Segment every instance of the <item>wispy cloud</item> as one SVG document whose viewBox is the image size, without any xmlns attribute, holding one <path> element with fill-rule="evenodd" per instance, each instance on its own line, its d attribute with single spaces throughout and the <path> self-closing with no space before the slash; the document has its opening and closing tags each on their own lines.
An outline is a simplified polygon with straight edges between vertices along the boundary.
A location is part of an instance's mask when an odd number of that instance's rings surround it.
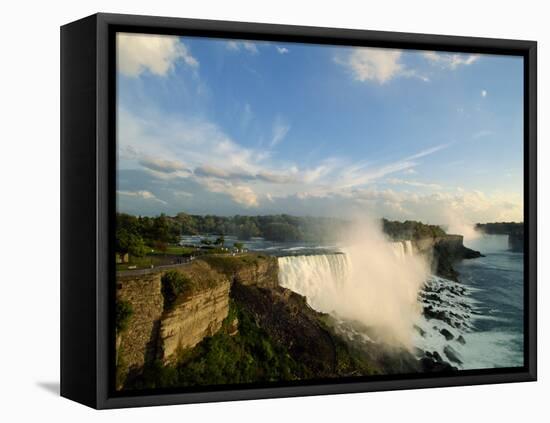
<svg viewBox="0 0 550 423">
<path fill-rule="evenodd" d="M 178 37 L 174 36 L 146 34 L 117 33 L 117 68 L 120 73 L 130 77 L 137 77 L 146 72 L 159 76 L 165 76 L 172 70 L 177 62 L 181 61 L 190 68 L 196 69 L 200 66 L 198 60 L 192 55 L 187 47 Z"/>
<path fill-rule="evenodd" d="M 270 147 L 274 147 L 282 141 L 286 136 L 290 129 L 290 126 L 282 117 L 278 116 L 275 120 L 272 130 L 272 137 L 270 143 Z"/>
<path fill-rule="evenodd" d="M 472 138 L 477 139 L 492 135 L 494 132 L 490 130 L 480 130 L 472 135 Z"/>
<path fill-rule="evenodd" d="M 169 160 L 156 157 L 147 156 L 140 159 L 139 163 L 146 168 L 157 171 L 167 173 L 171 173 L 187 169 L 186 166 L 181 162 L 177 160 Z"/>
<path fill-rule="evenodd" d="M 448 147 L 449 147 L 450 143 L 446 143 L 444 144 L 440 144 L 421 151 L 405 158 L 404 160 L 407 161 L 413 160 L 427 156 L 437 152 Z"/>
<path fill-rule="evenodd" d="M 276 49 L 279 54 L 287 54 L 289 53 L 289 49 L 285 47 L 282 47 L 276 46 Z"/>
<path fill-rule="evenodd" d="M 146 190 L 132 191 L 118 190 L 117 193 L 118 195 L 128 197 L 138 198 L 146 200 L 155 201 L 161 203 L 165 205 L 167 204 L 167 202 L 159 199 L 151 192 Z"/>
<path fill-rule="evenodd" d="M 392 178 L 385 181 L 388 183 L 394 185 L 404 185 L 413 187 L 433 189 L 436 190 L 440 190 L 444 188 L 441 185 L 433 183 L 427 183 L 416 181 L 407 180 L 396 178 Z"/>
<path fill-rule="evenodd" d="M 422 54 L 429 62 L 442 68 L 454 70 L 461 66 L 467 66 L 472 64 L 479 60 L 480 55 L 475 54 L 453 53 L 443 53 L 431 51 L 427 51 Z"/>
<path fill-rule="evenodd" d="M 256 43 L 248 41 L 238 41 L 233 40 L 226 42 L 226 47 L 228 50 L 237 51 L 243 50 L 246 51 L 251 54 L 257 54 L 259 51 L 257 46 Z"/>
<path fill-rule="evenodd" d="M 296 196 L 316 198 L 345 194 L 370 185 L 393 174 L 413 171 L 425 157 L 446 148 L 447 144 L 436 145 L 397 160 L 374 163 L 362 161 L 355 161 L 351 158 L 326 157 L 310 167 L 299 166 L 294 163 L 276 161 L 263 149 L 245 148 L 226 135 L 220 128 L 208 121 L 186 118 L 158 113 L 145 112 L 139 117 L 130 114 L 122 109 L 119 115 L 119 145 L 122 151 L 133 151 L 127 158 L 121 158 L 120 167 L 125 168 L 138 166 L 162 183 L 172 183 L 177 179 L 181 185 L 178 189 L 188 192 L 185 181 L 197 184 L 207 191 L 228 197 L 235 203 L 247 208 L 260 207 L 262 201 L 269 201 L 264 193 L 269 192 L 272 199 Z M 291 126 L 281 118 L 276 118 L 273 125 L 271 145 L 276 145 L 284 139 Z M 143 191 L 121 192 L 121 195 L 138 197 L 151 200 L 152 196 Z"/>
</svg>

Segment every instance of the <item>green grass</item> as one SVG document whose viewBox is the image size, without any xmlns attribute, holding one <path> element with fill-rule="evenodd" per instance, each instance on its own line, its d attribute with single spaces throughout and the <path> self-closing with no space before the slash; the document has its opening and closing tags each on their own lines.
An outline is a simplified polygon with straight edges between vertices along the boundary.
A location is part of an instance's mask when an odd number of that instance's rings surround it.
<svg viewBox="0 0 550 423">
<path fill-rule="evenodd" d="M 127 270 L 134 265 L 136 269 L 150 268 L 152 264 L 154 266 L 159 266 L 165 264 L 167 264 L 164 256 L 154 256 L 134 257 L 130 256 L 129 263 L 123 263 L 115 265 L 117 271 Z"/>
<path fill-rule="evenodd" d="M 192 254 L 197 251 L 197 249 L 193 247 L 185 247 L 177 245 L 169 245 L 166 250 L 167 251 L 153 250 L 154 251 L 147 254 L 150 255 L 184 255 L 188 255 Z M 149 251 L 151 250 L 150 248 Z"/>
<path fill-rule="evenodd" d="M 116 271 L 150 268 L 152 264 L 155 267 L 170 264 L 172 264 L 174 257 L 178 257 L 194 255 L 199 256 L 227 254 L 229 255 L 231 251 L 225 251 L 220 248 L 202 249 L 191 247 L 184 247 L 177 245 L 171 245 L 167 247 L 166 251 L 154 250 L 147 246 L 147 255 L 140 257 L 130 256 L 129 263 L 120 263 L 116 265 Z"/>
<path fill-rule="evenodd" d="M 261 261 L 266 260 L 265 256 L 249 253 L 249 254 L 233 256 L 229 255 L 224 257 L 220 256 L 208 256 L 203 258 L 211 267 L 227 276 L 231 276 L 243 268 L 252 265 L 257 266 Z"/>
<path fill-rule="evenodd" d="M 164 305 L 165 309 L 170 309 L 178 296 L 185 293 L 189 293 L 195 290 L 197 284 L 186 275 L 174 270 L 166 273 L 161 277 L 162 289 L 162 293 L 164 297 Z"/>
</svg>

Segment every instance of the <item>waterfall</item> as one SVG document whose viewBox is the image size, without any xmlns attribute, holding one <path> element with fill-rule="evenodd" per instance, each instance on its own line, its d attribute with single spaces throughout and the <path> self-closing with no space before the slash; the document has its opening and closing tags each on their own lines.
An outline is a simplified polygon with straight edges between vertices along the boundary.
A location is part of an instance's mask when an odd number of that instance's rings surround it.
<svg viewBox="0 0 550 423">
<path fill-rule="evenodd" d="M 334 302 L 333 298 L 340 296 L 342 291 L 350 287 L 351 265 L 349 254 L 324 254 L 320 255 L 278 257 L 279 269 L 279 284 L 307 298 L 308 304 L 317 310 L 325 312 L 332 312 L 331 306 Z M 413 246 L 411 240 L 390 242 L 390 248 L 397 259 L 397 263 L 405 264 L 406 258 L 414 255 Z"/>
<path fill-rule="evenodd" d="M 407 240 L 403 241 L 399 241 L 393 242 L 391 243 L 391 247 L 395 255 L 400 259 L 404 258 L 408 256 L 412 256 L 414 253 L 412 242 L 413 241 Z"/>
<path fill-rule="evenodd" d="M 350 263 L 346 254 L 325 254 L 323 255 L 295 256 L 279 257 L 278 261 L 279 267 L 279 284 L 289 289 L 306 297 L 309 305 L 318 311 L 329 312 L 333 311 L 330 306 L 332 295 L 337 296 L 346 284 L 350 273 Z"/>
<path fill-rule="evenodd" d="M 417 300 L 419 291 L 429 275 L 429 268 L 423 257 L 416 254 L 411 240 L 391 243 L 384 240 L 372 240 L 366 237 L 362 241 L 344 249 L 344 254 L 327 254 L 278 257 L 279 270 L 278 275 L 279 285 L 306 297 L 307 303 L 315 310 L 345 319 L 359 321 L 368 326 L 379 328 L 388 342 L 410 345 L 412 338 L 412 324 L 417 320 L 421 310 Z"/>
</svg>

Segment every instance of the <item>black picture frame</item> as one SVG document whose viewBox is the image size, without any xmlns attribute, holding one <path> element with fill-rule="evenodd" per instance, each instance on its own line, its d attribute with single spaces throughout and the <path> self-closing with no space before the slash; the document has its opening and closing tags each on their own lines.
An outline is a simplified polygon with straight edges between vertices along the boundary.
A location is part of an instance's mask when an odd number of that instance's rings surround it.
<svg viewBox="0 0 550 423">
<path fill-rule="evenodd" d="M 537 314 L 536 310 L 537 252 L 536 144 L 537 134 L 537 43 L 527 41 L 295 26 L 111 14 L 99 13 L 61 27 L 61 395 L 96 409 L 332 394 L 514 382 L 535 381 L 537 377 Z M 115 274 L 113 245 L 115 206 L 115 105 L 115 49 L 114 34 L 119 31 L 340 45 L 365 46 L 457 52 L 487 53 L 522 56 L 524 60 L 524 170 L 525 250 L 524 306 L 525 364 L 524 368 L 461 371 L 457 374 L 436 376 L 415 374 L 389 378 L 372 378 L 367 381 L 346 380 L 327 382 L 315 381 L 293 385 L 214 388 L 196 392 L 141 392 L 135 395 L 114 393 L 113 374 L 114 328 L 109 323 L 113 317 Z"/>
</svg>

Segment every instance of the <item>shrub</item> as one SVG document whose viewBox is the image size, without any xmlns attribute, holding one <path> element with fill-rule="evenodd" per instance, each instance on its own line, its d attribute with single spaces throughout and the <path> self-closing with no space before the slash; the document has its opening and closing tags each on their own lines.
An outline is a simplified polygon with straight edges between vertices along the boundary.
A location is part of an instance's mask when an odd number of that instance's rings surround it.
<svg viewBox="0 0 550 423">
<path fill-rule="evenodd" d="M 123 331 L 127 328 L 129 320 L 133 313 L 132 307 L 130 303 L 126 301 L 117 301 L 116 306 L 116 331 L 119 332 Z"/>
<path fill-rule="evenodd" d="M 177 271 L 171 270 L 173 271 L 169 271 L 163 275 L 161 280 L 162 286 L 162 292 L 164 299 L 165 309 L 172 306 L 177 297 L 182 293 L 193 288 L 191 279 L 187 276 Z"/>
</svg>

